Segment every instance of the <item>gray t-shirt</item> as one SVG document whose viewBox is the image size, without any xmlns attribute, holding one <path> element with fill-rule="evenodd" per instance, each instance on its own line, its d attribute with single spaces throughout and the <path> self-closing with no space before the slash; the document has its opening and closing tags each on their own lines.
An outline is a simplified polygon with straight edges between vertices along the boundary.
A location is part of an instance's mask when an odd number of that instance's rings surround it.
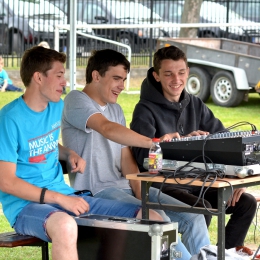
<svg viewBox="0 0 260 260">
<path fill-rule="evenodd" d="M 69 174 L 70 182 L 71 186 L 77 190 L 89 189 L 94 194 L 106 188 L 114 187 L 121 188 L 129 188 L 129 183 L 121 173 L 121 149 L 125 147 L 107 139 L 97 132 L 91 129 L 86 127 L 88 119 L 94 114 L 99 113 L 103 114 L 107 119 L 125 126 L 125 120 L 123 112 L 119 104 L 107 104 L 107 106 L 102 108 L 84 92 L 73 90 L 66 97 L 64 101 L 64 106 L 61 129 L 63 145 L 73 150 L 86 160 L 87 164 L 84 174 L 79 173 L 75 174 L 73 173 Z"/>
</svg>

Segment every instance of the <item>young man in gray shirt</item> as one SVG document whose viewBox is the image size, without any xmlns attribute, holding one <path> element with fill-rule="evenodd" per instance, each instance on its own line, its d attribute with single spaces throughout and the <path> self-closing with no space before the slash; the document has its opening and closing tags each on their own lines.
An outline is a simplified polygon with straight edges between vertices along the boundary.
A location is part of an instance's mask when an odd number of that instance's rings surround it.
<svg viewBox="0 0 260 260">
<path fill-rule="evenodd" d="M 130 69 L 130 65 L 125 56 L 118 52 L 108 49 L 105 50 L 94 51 L 88 62 L 86 70 L 86 87 L 81 91 L 71 91 L 66 97 L 64 103 L 64 108 L 62 120 L 62 137 L 64 146 L 69 147 L 74 150 L 87 161 L 87 166 L 83 174 L 70 175 L 70 181 L 72 186 L 77 189 L 90 189 L 93 193 L 95 197 L 117 200 L 134 203 L 140 205 L 141 191 L 140 182 L 126 180 L 125 175 L 139 172 L 138 168 L 131 151 L 129 147 L 134 146 L 148 148 L 152 145 L 152 140 L 125 127 L 125 119 L 121 107 L 116 103 L 119 95 L 124 89 L 124 82 Z M 164 218 L 178 223 L 179 232 L 182 234 L 182 241 L 178 241 L 177 250 L 182 252 L 183 255 L 181 259 L 185 260 L 190 259 L 191 255 L 197 254 L 200 248 L 210 243 L 207 229 L 205 221 L 202 215 L 165 210 L 165 212 L 159 211 Z M 182 205 L 184 204 L 166 194 L 161 194 L 160 198 L 161 203 Z M 153 202 L 157 202 L 158 189 L 151 187 L 149 200 Z M 169 140 L 170 136 L 164 135 L 161 140 Z"/>
</svg>

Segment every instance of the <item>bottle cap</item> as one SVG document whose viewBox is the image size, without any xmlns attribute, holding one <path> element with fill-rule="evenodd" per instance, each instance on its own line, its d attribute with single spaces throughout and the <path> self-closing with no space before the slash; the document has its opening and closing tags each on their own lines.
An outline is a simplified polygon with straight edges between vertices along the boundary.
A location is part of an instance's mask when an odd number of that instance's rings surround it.
<svg viewBox="0 0 260 260">
<path fill-rule="evenodd" d="M 160 138 L 152 138 L 152 142 L 160 142 Z"/>
</svg>

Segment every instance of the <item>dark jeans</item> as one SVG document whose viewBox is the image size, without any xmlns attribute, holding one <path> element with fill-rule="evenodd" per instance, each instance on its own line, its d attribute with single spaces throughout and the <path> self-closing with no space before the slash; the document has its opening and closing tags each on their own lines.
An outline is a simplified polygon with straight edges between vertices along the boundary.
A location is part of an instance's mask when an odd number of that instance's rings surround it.
<svg viewBox="0 0 260 260">
<path fill-rule="evenodd" d="M 243 193 L 238 201 L 234 207 L 227 208 L 226 213 L 231 215 L 229 220 L 226 226 L 225 233 L 225 248 L 228 249 L 238 246 L 242 246 L 248 230 L 253 219 L 256 211 L 257 204 L 256 199 L 252 195 L 247 193 Z M 162 192 L 175 198 L 189 205 L 193 206 L 197 200 L 200 192 L 200 188 L 196 187 L 191 189 L 190 185 L 186 190 L 184 184 L 182 188 L 175 188 L 174 185 L 164 184 Z M 208 208 L 217 208 L 217 189 L 211 188 L 205 193 L 204 198 L 204 202 L 201 198 L 195 207 L 204 207 L 204 205 Z M 207 226 L 209 226 L 211 219 L 211 215 L 205 215 L 204 214 Z M 158 183 L 153 183 L 153 187 L 160 188 L 162 184 Z"/>
<path fill-rule="evenodd" d="M 10 91 L 23 92 L 23 90 L 22 89 L 11 84 L 8 84 L 5 90 L 6 91 Z M 0 90 L 1 88 L 3 86 L 0 86 Z"/>
</svg>

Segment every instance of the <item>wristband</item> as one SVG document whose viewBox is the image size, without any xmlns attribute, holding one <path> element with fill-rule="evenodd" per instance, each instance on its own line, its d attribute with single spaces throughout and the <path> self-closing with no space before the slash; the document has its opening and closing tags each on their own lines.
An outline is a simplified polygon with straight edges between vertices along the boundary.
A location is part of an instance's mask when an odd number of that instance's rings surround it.
<svg viewBox="0 0 260 260">
<path fill-rule="evenodd" d="M 42 188 L 40 198 L 40 204 L 44 204 L 44 198 L 46 190 L 49 190 L 46 188 Z"/>
</svg>

